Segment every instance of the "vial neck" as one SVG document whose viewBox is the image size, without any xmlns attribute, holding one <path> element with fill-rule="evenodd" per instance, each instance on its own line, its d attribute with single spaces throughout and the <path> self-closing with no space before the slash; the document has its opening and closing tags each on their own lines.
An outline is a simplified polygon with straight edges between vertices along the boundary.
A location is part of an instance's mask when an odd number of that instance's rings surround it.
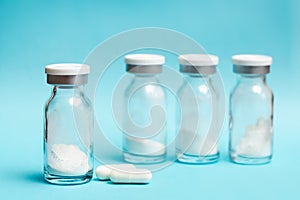
<svg viewBox="0 0 300 200">
<path fill-rule="evenodd" d="M 244 74 L 246 75 L 241 75 L 239 78 L 239 82 L 242 84 L 255 84 L 262 83 L 262 84 L 266 82 L 266 76 L 264 74 L 260 74 L 250 75 Z"/>
<path fill-rule="evenodd" d="M 185 75 L 185 79 L 182 86 L 183 88 L 187 86 L 188 85 L 197 90 L 199 89 L 199 87 L 205 88 L 209 88 L 213 89 L 212 79 L 212 75 L 208 75 L 193 73 L 195 74 L 187 74 Z"/>
<path fill-rule="evenodd" d="M 195 73 L 191 73 L 186 75 L 188 76 L 186 77 L 194 78 L 198 78 L 207 79 L 211 77 L 211 75 L 207 74 L 201 74 Z"/>
<path fill-rule="evenodd" d="M 203 74 L 198 74 L 194 73 L 196 74 L 188 74 L 186 75 L 186 79 L 190 80 L 188 81 L 191 82 L 210 82 L 211 80 L 211 75 Z"/>
<path fill-rule="evenodd" d="M 76 95 L 76 96 L 81 94 L 83 91 L 83 87 L 84 89 L 83 85 L 54 85 L 53 89 L 53 93 L 57 96 L 72 96 Z"/>
<path fill-rule="evenodd" d="M 135 81 L 144 81 L 142 82 L 147 81 L 156 81 L 157 79 L 156 74 L 134 74 L 134 77 Z"/>
</svg>

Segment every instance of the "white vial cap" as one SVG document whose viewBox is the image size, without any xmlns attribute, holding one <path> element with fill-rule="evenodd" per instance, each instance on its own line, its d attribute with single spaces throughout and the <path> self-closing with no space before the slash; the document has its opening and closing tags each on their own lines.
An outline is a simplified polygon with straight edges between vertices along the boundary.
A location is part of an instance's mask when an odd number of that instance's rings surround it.
<svg viewBox="0 0 300 200">
<path fill-rule="evenodd" d="M 185 55 L 180 55 L 178 58 L 178 60 L 181 65 L 198 66 L 214 66 L 218 65 L 219 61 L 219 60 L 218 56 L 207 54 L 183 54 Z"/>
<path fill-rule="evenodd" d="M 131 65 L 163 65 L 165 62 L 165 57 L 161 55 L 153 54 L 130 54 L 125 56 L 125 60 L 126 64 Z"/>
<path fill-rule="evenodd" d="M 59 64 L 55 64 L 47 65 L 45 68 L 45 73 L 49 75 L 62 75 L 66 76 L 73 75 L 80 75 L 89 74 L 90 70 L 90 69 L 89 65 L 84 64 L 68 63 L 63 63 Z"/>
<path fill-rule="evenodd" d="M 247 66 L 270 66 L 272 63 L 272 57 L 263 55 L 247 54 L 239 54 L 241 55 L 236 55 L 232 56 L 232 62 L 234 65 Z"/>
</svg>

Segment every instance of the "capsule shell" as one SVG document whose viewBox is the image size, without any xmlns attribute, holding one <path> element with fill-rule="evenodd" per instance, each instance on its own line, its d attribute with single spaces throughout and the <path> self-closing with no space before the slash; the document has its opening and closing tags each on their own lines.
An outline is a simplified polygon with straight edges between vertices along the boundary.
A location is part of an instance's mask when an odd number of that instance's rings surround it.
<svg viewBox="0 0 300 200">
<path fill-rule="evenodd" d="M 110 165 L 102 165 L 97 167 L 95 173 L 99 180 L 110 180 L 110 176 L 113 170 L 121 171 L 126 171 L 134 169 L 136 169 L 134 165 L 130 164 L 114 164 Z"/>
<path fill-rule="evenodd" d="M 149 183 L 149 182 L 152 178 L 152 172 L 146 169 L 131 169 L 133 170 L 123 171 L 112 171 L 110 178 L 113 183 L 137 183 L 142 184 Z"/>
</svg>

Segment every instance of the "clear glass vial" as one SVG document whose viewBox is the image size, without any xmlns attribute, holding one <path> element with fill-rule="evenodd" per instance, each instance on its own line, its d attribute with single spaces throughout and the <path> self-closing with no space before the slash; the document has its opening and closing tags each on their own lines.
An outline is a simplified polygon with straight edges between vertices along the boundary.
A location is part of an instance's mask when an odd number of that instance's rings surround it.
<svg viewBox="0 0 300 200">
<path fill-rule="evenodd" d="M 164 56 L 152 54 L 130 54 L 125 56 L 126 71 L 133 76 L 124 94 L 122 116 L 123 146 L 123 155 L 125 161 L 133 163 L 156 163 L 164 161 L 166 157 L 166 138 L 167 140 L 166 127 L 165 111 L 166 105 L 166 95 L 163 87 L 159 83 L 157 75 L 162 72 L 162 65 L 164 64 L 165 60 Z"/>
<path fill-rule="evenodd" d="M 217 161 L 219 157 L 218 146 L 218 140 L 219 130 L 216 129 L 216 123 L 218 123 L 217 116 L 217 91 L 214 86 L 212 77 L 215 75 L 218 62 L 218 57 L 213 55 L 201 54 L 188 54 L 184 55 L 180 55 L 178 59 L 180 66 L 180 72 L 184 74 L 185 80 L 177 93 L 181 103 L 181 112 L 178 112 L 178 117 L 181 113 L 181 122 L 179 132 L 176 141 L 176 148 L 177 158 L 180 162 L 197 164 L 212 163 Z"/>
<path fill-rule="evenodd" d="M 268 56 L 258 55 L 236 55 L 232 57 L 233 69 L 234 72 L 240 75 L 237 83 L 230 96 L 230 111 L 229 130 L 230 134 L 229 147 L 230 157 L 233 162 L 243 164 L 261 164 L 270 162 L 272 157 L 272 151 L 273 147 L 272 143 L 273 133 L 273 95 L 272 91 L 267 84 L 265 75 L 269 73 L 272 62 L 272 58 Z"/>
<path fill-rule="evenodd" d="M 93 173 L 93 160 L 92 156 L 93 150 L 93 139 L 92 135 L 93 127 L 93 110 L 90 102 L 84 93 L 84 86 L 87 82 L 90 69 L 88 65 L 80 64 L 53 64 L 46 66 L 45 71 L 47 75 L 47 83 L 53 85 L 52 93 L 45 107 L 44 134 L 44 177 L 46 181 L 55 184 L 79 184 L 87 182 L 91 180 Z"/>
</svg>

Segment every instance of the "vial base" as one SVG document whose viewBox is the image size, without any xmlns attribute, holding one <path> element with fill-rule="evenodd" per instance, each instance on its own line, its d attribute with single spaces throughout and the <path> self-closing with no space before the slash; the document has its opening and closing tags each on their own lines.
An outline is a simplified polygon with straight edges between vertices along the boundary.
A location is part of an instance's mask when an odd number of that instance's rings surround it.
<svg viewBox="0 0 300 200">
<path fill-rule="evenodd" d="M 270 163 L 272 158 L 272 155 L 267 156 L 263 157 L 252 157 L 241 155 L 239 155 L 235 153 L 231 152 L 230 157 L 231 161 L 238 164 L 251 165 L 257 165 Z"/>
<path fill-rule="evenodd" d="M 145 155 L 133 154 L 128 152 L 124 152 L 123 155 L 125 161 L 130 163 L 143 164 L 151 164 L 164 162 L 166 159 L 166 153 L 159 155 Z"/>
<path fill-rule="evenodd" d="M 51 174 L 46 172 L 44 173 L 44 177 L 46 181 L 52 184 L 61 185 L 70 185 L 83 184 L 89 182 L 92 178 L 93 174 L 93 170 L 91 170 L 86 173 L 86 174 L 78 176 L 66 176 Z"/>
<path fill-rule="evenodd" d="M 177 153 L 177 160 L 180 162 L 190 164 L 209 164 L 217 162 L 219 158 L 219 151 L 218 153 L 211 155 L 204 156 L 200 155 L 195 155 L 183 153 Z"/>
</svg>

